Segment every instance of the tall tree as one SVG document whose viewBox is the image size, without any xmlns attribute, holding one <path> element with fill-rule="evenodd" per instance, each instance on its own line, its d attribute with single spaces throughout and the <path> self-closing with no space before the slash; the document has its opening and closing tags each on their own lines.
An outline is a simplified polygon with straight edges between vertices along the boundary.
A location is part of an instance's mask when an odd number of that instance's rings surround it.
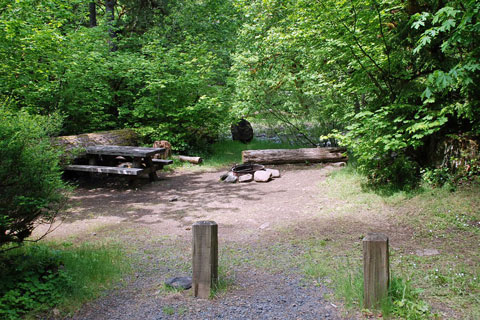
<svg viewBox="0 0 480 320">
<path fill-rule="evenodd" d="M 113 51 L 117 51 L 118 47 L 116 43 L 115 44 L 116 33 L 114 29 L 115 9 L 117 2 L 116 0 L 106 0 L 105 3 L 105 11 L 108 27 L 110 37 L 109 44 L 112 52 Z"/>
<path fill-rule="evenodd" d="M 91 1 L 90 3 L 89 1 L 89 27 L 93 27 L 97 26 L 97 20 L 96 5 L 95 1 Z"/>
</svg>

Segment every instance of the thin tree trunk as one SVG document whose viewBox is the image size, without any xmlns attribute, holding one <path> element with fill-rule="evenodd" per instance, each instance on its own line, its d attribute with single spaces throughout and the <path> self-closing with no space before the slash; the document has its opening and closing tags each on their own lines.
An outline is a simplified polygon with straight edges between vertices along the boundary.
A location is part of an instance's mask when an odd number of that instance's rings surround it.
<svg viewBox="0 0 480 320">
<path fill-rule="evenodd" d="M 114 29 L 113 31 L 114 13 L 114 9 L 116 4 L 116 0 L 107 0 L 105 1 L 106 11 L 106 15 L 109 27 L 110 40 L 109 42 L 111 49 L 111 51 L 115 51 L 118 49 L 116 44 L 115 43 L 115 37 L 116 37 Z"/>
<path fill-rule="evenodd" d="M 91 28 L 97 26 L 96 11 L 96 5 L 94 1 L 93 1 L 89 3 L 89 27 Z"/>
</svg>

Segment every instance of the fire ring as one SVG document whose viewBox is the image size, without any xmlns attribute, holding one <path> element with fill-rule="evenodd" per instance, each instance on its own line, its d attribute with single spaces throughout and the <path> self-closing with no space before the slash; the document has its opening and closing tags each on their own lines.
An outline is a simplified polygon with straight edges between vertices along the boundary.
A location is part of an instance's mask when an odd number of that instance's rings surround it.
<svg viewBox="0 0 480 320">
<path fill-rule="evenodd" d="M 250 164 L 246 163 L 248 164 L 242 164 L 233 166 L 231 170 L 232 171 L 234 175 L 239 176 L 246 174 L 254 174 L 254 172 L 262 170 L 266 169 L 265 168 L 263 165 L 255 164 Z"/>
</svg>

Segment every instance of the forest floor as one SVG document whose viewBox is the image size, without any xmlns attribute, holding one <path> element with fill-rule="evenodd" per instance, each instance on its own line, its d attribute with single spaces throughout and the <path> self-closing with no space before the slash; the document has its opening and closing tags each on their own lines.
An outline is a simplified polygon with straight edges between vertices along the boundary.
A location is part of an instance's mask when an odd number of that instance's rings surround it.
<svg viewBox="0 0 480 320">
<path fill-rule="evenodd" d="M 462 266 L 474 266 L 470 274 L 478 272 L 478 233 L 468 231 L 470 240 L 452 243 L 451 238 L 437 237 L 422 233 L 425 228 L 418 204 L 402 197 L 386 201 L 382 197 L 362 193 L 355 181 L 327 178 L 333 173 L 338 172 L 338 167 L 331 165 L 284 165 L 275 167 L 281 171 L 282 177 L 267 183 L 228 184 L 219 181 L 219 175 L 225 171 L 195 171 L 178 169 L 173 172 L 162 172 L 160 181 L 145 184 L 133 189 L 115 179 L 80 184 L 71 199 L 71 205 L 61 225 L 49 235 L 50 239 L 75 243 L 96 242 L 119 244 L 127 252 L 134 271 L 117 286 L 98 299 L 87 304 L 71 318 L 76 319 L 352 319 L 380 316 L 374 313 L 357 311 L 362 307 L 347 308 L 347 301 L 335 295 L 331 288 L 336 274 L 329 274 L 329 270 L 361 270 L 361 240 L 368 232 L 380 232 L 389 236 L 392 258 L 392 272 L 403 275 L 406 268 L 408 277 L 426 277 L 418 280 L 428 282 L 426 275 L 440 274 L 437 268 L 451 267 L 448 263 L 437 267 L 438 262 L 464 259 Z M 215 298 L 208 300 L 199 300 L 192 297 L 191 290 L 180 292 L 167 289 L 163 282 L 171 277 L 191 274 L 191 225 L 198 220 L 213 220 L 219 224 L 219 252 L 221 285 Z M 452 296 L 425 298 L 439 318 L 467 319 L 463 304 L 469 304 L 470 300 L 444 301 Z M 478 309 L 468 310 L 474 320 Z M 478 298 L 478 292 L 471 292 L 473 301 Z M 419 266 L 418 274 L 409 269 Z"/>
</svg>

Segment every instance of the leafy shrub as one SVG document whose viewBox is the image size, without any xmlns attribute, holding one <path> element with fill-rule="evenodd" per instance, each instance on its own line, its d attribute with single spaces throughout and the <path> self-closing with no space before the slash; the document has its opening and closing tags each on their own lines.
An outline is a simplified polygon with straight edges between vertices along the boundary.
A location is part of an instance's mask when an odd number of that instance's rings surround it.
<svg viewBox="0 0 480 320">
<path fill-rule="evenodd" d="M 193 105 L 183 109 L 179 108 L 168 113 L 168 118 L 164 121 L 159 121 L 154 125 L 150 125 L 137 129 L 144 143 L 149 144 L 156 140 L 167 140 L 172 144 L 172 148 L 177 151 L 194 152 L 201 150 L 203 151 L 207 149 L 207 145 L 217 140 L 220 132 L 227 117 L 227 113 L 225 107 L 216 99 L 202 97 Z"/>
<path fill-rule="evenodd" d="M 52 147 L 49 140 L 49 135 L 57 128 L 58 119 L 38 116 L 31 116 L 23 112 L 14 114 L 4 109 L 0 108 L 0 240 L 0 249 L 8 243 L 20 243 L 30 235 L 36 223 L 43 221 L 50 222 L 66 200 L 65 194 L 66 186 L 61 179 L 61 172 L 58 164 L 59 160 L 59 152 Z"/>
<path fill-rule="evenodd" d="M 419 297 L 421 290 L 413 288 L 409 281 L 399 277 L 393 277 L 391 279 L 389 289 L 388 298 L 382 306 L 384 314 L 392 314 L 403 319 L 419 320 L 424 319 L 429 319 L 435 316 L 431 314 L 429 305 Z"/>
<path fill-rule="evenodd" d="M 442 186 L 448 182 L 452 179 L 452 177 L 448 169 L 449 168 L 435 168 L 433 169 L 427 168 L 423 170 L 422 171 L 421 170 L 423 182 L 424 181 L 430 185 L 435 186 L 433 187 Z"/>
<path fill-rule="evenodd" d="M 413 189 L 417 186 L 419 179 L 419 172 L 417 164 L 403 155 L 389 155 L 391 156 L 386 156 L 377 161 L 373 161 L 369 163 L 359 163 L 359 167 L 363 173 L 365 173 L 369 179 L 369 183 L 372 187 L 386 189 L 390 187 L 402 190 L 409 190 Z"/>
<path fill-rule="evenodd" d="M 24 252 L 4 256 L 0 263 L 2 270 L 2 279 L 0 283 L 0 316 L 4 319 L 18 319 L 30 310 L 47 310 L 55 305 L 62 296 L 61 292 L 68 288 L 71 284 L 65 273 L 61 268 L 61 261 L 58 252 L 42 247 L 32 247 Z"/>
<path fill-rule="evenodd" d="M 110 283 L 129 266 L 124 263 L 122 254 L 118 249 L 101 246 L 83 245 L 79 247 L 74 247 L 69 243 L 64 243 L 62 248 L 52 244 L 48 245 L 28 245 L 8 252 L 0 256 L 0 267 L 2 274 L 0 281 L 0 318 L 7 320 L 19 319 L 29 314 L 34 313 L 45 312 L 57 306 L 61 309 L 76 308 L 83 302 L 96 296 L 102 290 L 106 288 L 105 284 Z"/>
</svg>

